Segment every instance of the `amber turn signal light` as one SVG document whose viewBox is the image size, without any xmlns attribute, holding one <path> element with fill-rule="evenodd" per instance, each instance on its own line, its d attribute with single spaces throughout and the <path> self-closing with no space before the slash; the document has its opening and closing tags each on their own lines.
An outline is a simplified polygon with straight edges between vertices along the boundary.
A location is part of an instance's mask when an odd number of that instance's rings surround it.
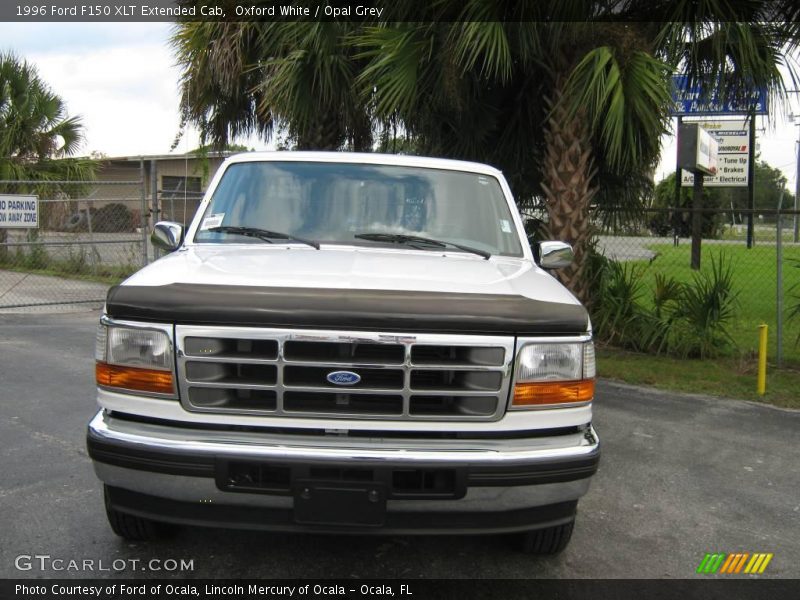
<svg viewBox="0 0 800 600">
<path fill-rule="evenodd" d="M 580 403 L 591 401 L 594 395 L 595 379 L 585 379 L 575 381 L 539 382 L 519 383 L 515 386 L 512 406 L 517 407 L 557 404 Z"/>
<path fill-rule="evenodd" d="M 96 362 L 96 381 L 99 386 L 118 388 L 170 395 L 174 394 L 173 380 L 172 373 L 168 371 L 113 365 L 103 362 Z"/>
</svg>

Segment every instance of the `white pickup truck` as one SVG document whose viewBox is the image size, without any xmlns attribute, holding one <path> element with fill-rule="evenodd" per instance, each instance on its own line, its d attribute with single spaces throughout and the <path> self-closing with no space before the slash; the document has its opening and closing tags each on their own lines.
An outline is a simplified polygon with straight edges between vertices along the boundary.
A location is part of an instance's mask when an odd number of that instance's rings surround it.
<svg viewBox="0 0 800 600">
<path fill-rule="evenodd" d="M 599 440 L 592 427 L 595 363 L 590 321 L 583 306 L 545 270 L 569 265 L 573 251 L 560 241 L 529 245 L 507 182 L 496 168 L 468 162 L 377 154 L 278 152 L 243 154 L 229 158 L 217 172 L 191 225 L 158 222 L 152 240 L 169 253 L 110 290 L 97 333 L 96 376 L 99 411 L 88 426 L 87 448 L 104 487 L 107 518 L 118 536 L 150 540 L 171 524 L 332 533 L 427 534 L 517 533 L 524 552 L 559 553 L 570 540 L 579 498 L 586 493 L 599 461 Z"/>
</svg>

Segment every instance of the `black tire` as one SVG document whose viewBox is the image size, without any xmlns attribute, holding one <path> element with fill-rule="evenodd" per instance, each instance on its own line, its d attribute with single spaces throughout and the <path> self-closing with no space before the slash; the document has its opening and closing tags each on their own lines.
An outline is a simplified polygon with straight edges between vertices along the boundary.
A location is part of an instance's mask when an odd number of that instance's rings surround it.
<svg viewBox="0 0 800 600">
<path fill-rule="evenodd" d="M 134 541 L 154 541 L 168 536 L 173 532 L 173 528 L 169 525 L 148 519 L 128 514 L 118 511 L 110 506 L 107 487 L 104 486 L 105 505 L 107 518 L 113 532 L 117 535 L 127 540 Z"/>
<path fill-rule="evenodd" d="M 574 526 L 574 518 L 567 523 L 543 529 L 526 532 L 520 534 L 518 542 L 519 550 L 525 554 L 542 555 L 555 555 L 560 553 L 566 548 L 570 541 Z"/>
<path fill-rule="evenodd" d="M 75 231 L 81 229 L 85 227 L 87 223 L 87 217 L 85 211 L 80 211 L 73 214 L 65 220 L 63 227 L 67 231 Z"/>
</svg>

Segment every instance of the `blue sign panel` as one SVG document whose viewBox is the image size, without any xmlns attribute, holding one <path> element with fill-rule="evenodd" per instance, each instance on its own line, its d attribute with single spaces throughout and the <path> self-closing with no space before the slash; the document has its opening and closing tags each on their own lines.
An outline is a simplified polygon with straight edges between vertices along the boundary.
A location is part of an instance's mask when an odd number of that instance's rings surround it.
<svg viewBox="0 0 800 600">
<path fill-rule="evenodd" d="M 670 115 L 677 116 L 723 115 L 745 115 L 750 114 L 751 110 L 758 115 L 768 115 L 767 94 L 765 89 L 754 90 L 749 98 L 740 100 L 727 100 L 721 103 L 715 90 L 709 99 L 703 97 L 702 90 L 699 86 L 687 87 L 686 76 L 677 75 L 673 77 L 673 103 Z"/>
</svg>

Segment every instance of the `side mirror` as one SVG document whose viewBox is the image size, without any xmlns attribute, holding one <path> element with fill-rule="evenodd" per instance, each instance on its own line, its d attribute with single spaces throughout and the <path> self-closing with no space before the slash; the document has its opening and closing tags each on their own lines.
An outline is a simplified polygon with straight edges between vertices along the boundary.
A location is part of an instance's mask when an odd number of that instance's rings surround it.
<svg viewBox="0 0 800 600">
<path fill-rule="evenodd" d="M 574 261 L 574 255 L 571 245 L 558 241 L 543 241 L 538 244 L 538 263 L 541 268 L 550 270 L 563 268 L 568 266 Z"/>
<path fill-rule="evenodd" d="M 165 221 L 157 222 L 151 235 L 151 241 L 154 246 L 162 250 L 169 252 L 176 250 L 181 244 L 183 240 L 184 230 L 184 226 L 180 223 Z"/>
</svg>

